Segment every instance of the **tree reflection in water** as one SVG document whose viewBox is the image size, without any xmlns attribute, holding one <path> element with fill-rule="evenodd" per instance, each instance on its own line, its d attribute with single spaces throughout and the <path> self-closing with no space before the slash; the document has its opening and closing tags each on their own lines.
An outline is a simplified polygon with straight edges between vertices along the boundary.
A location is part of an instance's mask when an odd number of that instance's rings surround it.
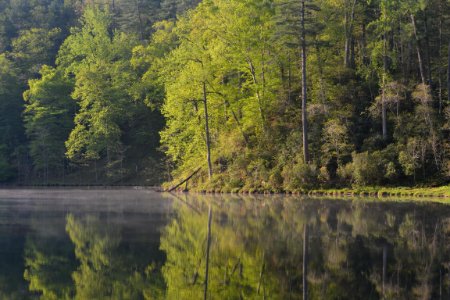
<svg viewBox="0 0 450 300">
<path fill-rule="evenodd" d="M 126 229 L 127 222 L 107 222 L 98 216 L 86 214 L 70 214 L 66 217 L 64 238 L 44 238 L 37 232 L 28 235 L 25 245 L 25 268 L 24 277 L 29 283 L 30 292 L 39 293 L 43 299 L 202 299 L 204 292 L 208 207 L 212 206 L 213 214 L 209 272 L 208 299 L 302 299 L 303 285 L 303 229 L 308 225 L 308 299 L 450 299 L 450 208 L 443 205 L 312 199 L 281 196 L 259 197 L 225 195 L 221 196 L 199 195 L 184 195 L 174 200 L 171 214 L 167 215 L 169 221 L 158 235 L 147 235 L 145 229 L 134 227 Z M 165 256 L 154 256 L 150 247 L 158 244 Z M 138 233 L 134 239 L 128 238 L 131 231 Z"/>
<path fill-rule="evenodd" d="M 450 284 L 448 272 L 450 260 L 450 217 L 448 208 L 443 206 L 399 203 L 298 199 L 293 197 L 254 197 L 189 195 L 174 204 L 176 215 L 171 224 L 167 226 L 161 239 L 161 249 L 167 253 L 167 260 L 162 270 L 167 286 L 166 299 L 201 299 L 204 277 L 207 213 L 207 206 L 211 203 L 214 210 L 209 281 L 209 298 L 214 299 L 302 299 L 302 282 L 303 228 L 307 223 L 309 228 L 309 264 L 308 285 L 310 299 L 448 299 L 450 294 Z"/>
<path fill-rule="evenodd" d="M 25 253 L 26 268 L 24 276 L 29 283 L 29 290 L 40 293 L 42 299 L 162 299 L 165 285 L 160 272 L 160 266 L 158 262 L 148 263 L 152 258 L 149 251 L 141 245 L 148 245 L 148 243 L 135 244 L 131 252 L 129 242 L 123 241 L 122 234 L 123 227 L 118 224 L 107 224 L 97 216 L 91 215 L 80 217 L 70 214 L 66 218 L 65 230 L 69 238 L 66 244 L 60 235 L 57 239 L 43 241 L 38 237 L 28 238 Z"/>
</svg>

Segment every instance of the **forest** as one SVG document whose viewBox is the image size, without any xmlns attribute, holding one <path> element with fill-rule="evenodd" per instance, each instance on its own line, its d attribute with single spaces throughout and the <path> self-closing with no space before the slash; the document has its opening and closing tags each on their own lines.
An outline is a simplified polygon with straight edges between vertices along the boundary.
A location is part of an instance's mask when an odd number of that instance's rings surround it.
<svg viewBox="0 0 450 300">
<path fill-rule="evenodd" d="M 450 183 L 450 2 L 446 0 L 108 0 L 101 1 L 64 0 L 0 0 L 0 184 L 43 185 L 172 185 L 190 177 L 184 189 L 229 192 L 248 191 L 275 192 L 358 186 L 442 186 Z"/>
</svg>

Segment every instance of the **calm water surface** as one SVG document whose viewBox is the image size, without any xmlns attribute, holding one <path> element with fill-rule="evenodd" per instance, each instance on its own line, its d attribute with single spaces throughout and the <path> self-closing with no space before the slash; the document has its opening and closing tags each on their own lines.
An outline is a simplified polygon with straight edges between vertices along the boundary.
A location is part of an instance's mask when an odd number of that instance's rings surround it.
<svg viewBox="0 0 450 300">
<path fill-rule="evenodd" d="M 209 270 L 207 299 L 302 299 L 303 277 L 307 278 L 308 299 L 450 299 L 450 206 L 439 204 L 311 199 L 299 197 L 275 196 L 257 197 L 159 194 L 148 190 L 131 190 L 0 190 L 0 299 L 203 299 L 206 263 L 208 208 L 212 208 Z M 303 272 L 303 259 L 307 261 L 307 276 Z M 304 250 L 305 235 L 307 243 L 305 257 Z"/>
</svg>

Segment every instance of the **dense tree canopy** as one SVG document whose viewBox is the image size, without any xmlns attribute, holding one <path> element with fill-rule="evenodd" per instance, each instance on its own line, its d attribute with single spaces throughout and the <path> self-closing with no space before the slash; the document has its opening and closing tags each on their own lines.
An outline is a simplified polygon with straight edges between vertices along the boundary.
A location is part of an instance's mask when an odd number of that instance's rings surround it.
<svg viewBox="0 0 450 300">
<path fill-rule="evenodd" d="M 78 182 L 113 183 L 128 181 L 151 183 L 183 179 L 200 169 L 193 178 L 191 186 L 201 190 L 291 191 L 320 186 L 446 184 L 450 176 L 449 75 L 450 5 L 446 0 L 400 1 L 381 0 L 363 1 L 354 0 L 242 1 L 207 0 L 203 1 L 159 0 L 122 1 L 2 0 L 0 5 L 0 125 L 3 133 L 0 140 L 0 180 L 48 183 Z"/>
</svg>

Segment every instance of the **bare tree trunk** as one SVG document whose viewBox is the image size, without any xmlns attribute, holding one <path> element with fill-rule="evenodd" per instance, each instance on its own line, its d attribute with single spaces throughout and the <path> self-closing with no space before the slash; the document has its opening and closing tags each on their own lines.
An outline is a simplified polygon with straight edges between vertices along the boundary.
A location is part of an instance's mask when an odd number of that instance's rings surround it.
<svg viewBox="0 0 450 300">
<path fill-rule="evenodd" d="M 307 108 L 307 80 L 306 75 L 307 77 L 306 64 L 306 44 L 305 21 L 305 0 L 301 0 L 301 57 L 302 79 L 302 122 L 303 144 L 303 148 L 304 162 L 309 164 L 310 159 L 309 155 L 308 138 L 308 131 Z"/>
<path fill-rule="evenodd" d="M 346 68 L 352 67 L 354 62 L 353 61 L 354 57 L 353 56 L 353 30 L 355 11 L 356 4 L 357 0 L 353 0 L 353 2 L 351 7 L 350 18 L 346 10 L 345 17 L 345 32 L 346 36 L 345 43 L 345 47 L 344 64 Z"/>
<path fill-rule="evenodd" d="M 319 75 L 320 97 L 322 104 L 323 110 L 326 114 L 327 113 L 326 102 L 326 94 L 324 82 L 323 61 L 321 55 L 320 47 L 319 46 L 316 42 L 315 46 L 317 54 L 317 60 Z"/>
<path fill-rule="evenodd" d="M 65 156 L 63 159 L 62 171 L 63 185 L 65 185 L 65 172 L 66 174 L 65 169 Z"/>
<path fill-rule="evenodd" d="M 443 93 L 442 95 L 443 90 L 442 81 L 442 74 L 443 68 L 439 64 L 438 69 L 438 98 L 439 102 L 438 113 L 440 114 L 442 113 Z M 438 61 L 440 62 L 441 61 L 442 49 L 442 27 L 443 23 L 442 18 L 442 1 L 439 1 L 439 27 L 438 52 L 439 57 Z"/>
<path fill-rule="evenodd" d="M 171 188 L 167 190 L 167 192 L 171 192 L 178 188 L 179 187 L 184 183 L 186 183 L 186 185 L 188 181 L 201 170 L 201 166 L 200 168 L 198 168 L 186 178 L 176 185 Z M 170 175 L 169 178 L 170 180 Z"/>
<path fill-rule="evenodd" d="M 448 60 L 447 77 L 447 98 L 450 103 L 450 42 L 449 40 L 448 53 Z"/>
<path fill-rule="evenodd" d="M 139 26 L 140 40 L 143 41 L 144 39 L 144 35 L 143 24 L 140 5 L 140 0 L 136 0 L 136 7 L 138 16 Z"/>
<path fill-rule="evenodd" d="M 361 49 L 362 61 L 363 65 L 367 65 L 368 64 L 368 60 L 366 52 L 367 50 L 367 40 L 366 29 L 366 25 L 362 23 L 361 28 Z"/>
<path fill-rule="evenodd" d="M 432 77 L 431 66 L 432 64 L 430 54 L 430 45 L 428 27 L 428 23 L 427 10 L 426 8 L 424 12 L 425 16 L 425 21 L 424 19 L 425 27 L 424 25 L 425 31 L 425 40 L 427 67 L 427 75 L 428 83 L 432 88 Z"/>
<path fill-rule="evenodd" d="M 410 15 L 414 33 L 416 42 L 416 48 L 418 59 L 419 68 L 422 84 L 426 84 L 426 80 L 425 78 L 423 65 L 422 56 L 420 51 L 419 40 L 417 32 L 417 28 L 414 15 L 412 14 Z"/>
<path fill-rule="evenodd" d="M 345 37 L 344 50 L 344 66 L 347 67 L 348 67 L 349 63 L 349 47 L 350 49 L 349 43 L 350 45 L 349 36 L 349 28 L 348 30 L 349 24 L 349 19 L 347 11 L 345 7 L 344 26 Z"/>
<path fill-rule="evenodd" d="M 387 138 L 387 115 L 386 102 L 385 95 L 386 83 L 387 63 L 387 44 L 386 37 L 384 34 L 383 41 L 383 72 L 384 72 L 382 80 L 382 95 L 381 99 L 382 111 L 382 136 L 385 141 Z"/>
<path fill-rule="evenodd" d="M 204 107 L 205 127 L 206 141 L 207 153 L 208 173 L 210 180 L 211 178 L 213 173 L 212 169 L 211 156 L 211 143 L 210 139 L 209 122 L 208 107 L 207 103 L 206 82 L 203 82 L 203 99 Z"/>
<path fill-rule="evenodd" d="M 385 141 L 387 138 L 387 112 L 385 98 L 385 88 L 383 85 L 382 94 L 382 136 Z"/>
<path fill-rule="evenodd" d="M 262 128 L 263 126 L 264 131 L 266 131 L 266 124 L 264 111 L 263 106 L 263 100 L 258 87 L 258 82 L 259 82 L 256 76 L 256 71 L 252 62 L 249 58 L 248 60 L 249 66 L 253 81 L 256 87 L 256 98 L 257 96 L 259 110 L 262 123 Z"/>
<path fill-rule="evenodd" d="M 291 96 L 292 94 L 292 86 L 291 79 L 292 81 L 291 66 L 291 59 L 290 54 L 289 52 L 288 59 L 288 104 L 290 105 L 292 102 Z"/>
<path fill-rule="evenodd" d="M 238 118 L 234 110 L 233 110 L 230 105 L 230 109 L 232 113 L 234 119 L 237 124 L 238 127 L 242 135 L 246 145 L 250 144 L 249 143 L 249 140 L 247 135 L 246 135 Z"/>
<path fill-rule="evenodd" d="M 98 173 L 97 164 L 97 160 L 95 160 L 94 163 L 95 179 L 95 183 L 98 184 Z"/>
</svg>

